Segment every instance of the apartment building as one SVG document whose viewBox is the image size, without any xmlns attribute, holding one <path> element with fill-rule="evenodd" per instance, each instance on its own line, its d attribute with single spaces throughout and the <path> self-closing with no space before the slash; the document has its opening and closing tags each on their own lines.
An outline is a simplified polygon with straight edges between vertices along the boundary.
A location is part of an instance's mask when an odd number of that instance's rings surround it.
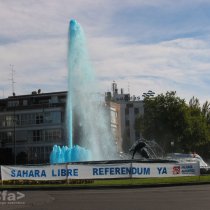
<svg viewBox="0 0 210 210">
<path fill-rule="evenodd" d="M 129 93 L 125 94 L 123 90 L 121 88 L 120 94 L 117 87 L 117 83 L 113 82 L 112 85 L 112 92 L 107 92 L 106 95 L 105 99 L 107 104 L 110 108 L 111 126 L 114 135 L 118 151 L 119 152 L 128 152 L 129 149 L 133 143 L 141 137 L 141 132 L 135 129 L 135 124 L 136 120 L 140 115 L 144 113 L 143 100 L 140 100 L 140 97 L 133 96 L 131 97 Z"/>
<path fill-rule="evenodd" d="M 67 91 L 60 92 L 42 93 L 41 90 L 37 90 L 28 95 L 11 96 L 0 100 L 0 164 L 25 164 L 48 163 L 51 150 L 52 150 L 53 145 L 68 145 L 67 140 L 65 112 L 66 112 Z M 106 92 L 105 102 L 101 104 L 106 104 L 106 109 L 110 115 L 110 124 L 114 137 L 118 152 L 127 152 L 132 144 L 141 137 L 141 133 L 135 129 L 135 122 L 137 117 L 144 112 L 143 106 L 143 102 L 140 98 L 126 94 L 121 90 L 118 94 L 117 84 L 113 81 L 112 88 L 112 92 Z"/>
<path fill-rule="evenodd" d="M 4 99 L 0 99 L 0 146 L 1 150 L 0 155 L 0 161 L 3 163 L 40 163 L 49 162 L 49 156 L 54 144 L 61 145 L 66 145 L 65 120 L 64 118 L 65 114 L 65 107 L 67 92 L 63 92 L 41 93 L 41 90 L 35 91 L 28 95 L 22 95 L 16 96 L 14 95 Z"/>
</svg>

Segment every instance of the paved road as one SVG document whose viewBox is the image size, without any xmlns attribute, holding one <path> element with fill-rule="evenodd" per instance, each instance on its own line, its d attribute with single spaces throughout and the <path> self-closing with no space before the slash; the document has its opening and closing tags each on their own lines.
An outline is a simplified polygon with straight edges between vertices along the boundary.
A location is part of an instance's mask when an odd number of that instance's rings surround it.
<svg viewBox="0 0 210 210">
<path fill-rule="evenodd" d="M 13 209 L 48 210 L 63 210 L 61 209 L 70 210 L 155 210 L 206 210 L 210 209 L 210 185 L 201 185 L 197 186 L 184 186 L 174 187 L 152 188 L 121 189 L 113 189 L 79 190 L 68 190 L 46 191 L 19 191 L 25 195 L 25 197 L 18 200 L 20 202 L 25 203 L 21 205 L 8 204 L 0 205 L 0 209 Z M 9 193 L 16 193 L 18 192 L 7 192 L 8 197 Z M 18 194 L 17 197 L 21 195 Z"/>
</svg>

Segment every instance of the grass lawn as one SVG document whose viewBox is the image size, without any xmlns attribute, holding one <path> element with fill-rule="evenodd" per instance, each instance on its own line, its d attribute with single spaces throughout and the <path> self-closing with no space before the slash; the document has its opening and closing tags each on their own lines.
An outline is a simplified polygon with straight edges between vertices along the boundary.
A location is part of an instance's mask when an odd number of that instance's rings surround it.
<svg viewBox="0 0 210 210">
<path fill-rule="evenodd" d="M 209 183 L 210 185 L 210 175 L 206 175 L 204 176 L 197 176 L 181 177 L 159 178 L 153 178 L 123 179 L 101 180 L 69 180 L 69 185 L 67 182 L 63 183 L 58 183 L 54 182 L 48 183 L 44 183 L 40 181 L 38 182 L 32 182 L 28 183 L 24 182 L 14 183 L 8 182 L 4 182 L 4 184 L 1 183 L 0 188 L 1 189 L 9 189 L 16 188 L 21 189 L 26 188 L 24 189 L 47 188 L 57 188 L 61 187 L 63 188 L 92 187 L 113 187 L 120 186 L 124 187 L 129 186 L 149 186 L 162 185 L 162 186 L 170 184 L 174 185 L 179 184 L 196 184 Z"/>
</svg>

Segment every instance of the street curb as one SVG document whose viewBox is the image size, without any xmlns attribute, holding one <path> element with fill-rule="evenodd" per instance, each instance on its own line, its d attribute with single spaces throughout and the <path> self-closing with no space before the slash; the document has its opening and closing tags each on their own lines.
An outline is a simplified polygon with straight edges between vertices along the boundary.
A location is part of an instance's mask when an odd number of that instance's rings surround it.
<svg viewBox="0 0 210 210">
<path fill-rule="evenodd" d="M 99 186 L 68 186 L 64 187 L 64 186 L 55 187 L 51 186 L 43 187 L 29 187 L 23 188 L 15 187 L 13 188 L 5 187 L 0 188 L 0 191 L 6 190 L 11 191 L 51 191 L 76 190 L 92 190 L 111 189 L 129 189 L 146 188 L 150 188 L 169 187 L 184 186 L 203 185 L 210 185 L 210 182 L 203 182 L 199 183 L 181 183 L 167 184 L 169 183 L 163 184 L 157 184 L 133 185 L 117 185 L 107 186 L 103 185 Z"/>
</svg>

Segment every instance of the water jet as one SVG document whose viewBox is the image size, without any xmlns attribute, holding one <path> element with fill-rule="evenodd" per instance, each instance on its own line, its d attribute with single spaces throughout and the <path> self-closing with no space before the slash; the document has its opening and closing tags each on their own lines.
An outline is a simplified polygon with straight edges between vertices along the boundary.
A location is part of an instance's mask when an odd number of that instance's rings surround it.
<svg viewBox="0 0 210 210">
<path fill-rule="evenodd" d="M 99 87 L 99 83 L 96 77 L 89 58 L 86 45 L 86 41 L 84 32 L 80 24 L 75 20 L 71 20 L 69 25 L 68 50 L 68 94 L 66 106 L 66 120 L 68 141 L 68 145 L 62 147 L 56 145 L 54 146 L 50 156 L 50 163 L 58 163 L 97 160 L 107 160 L 116 158 L 116 149 L 111 131 L 111 129 L 107 111 L 104 106 L 100 104 L 100 98 L 97 93 Z"/>
</svg>

